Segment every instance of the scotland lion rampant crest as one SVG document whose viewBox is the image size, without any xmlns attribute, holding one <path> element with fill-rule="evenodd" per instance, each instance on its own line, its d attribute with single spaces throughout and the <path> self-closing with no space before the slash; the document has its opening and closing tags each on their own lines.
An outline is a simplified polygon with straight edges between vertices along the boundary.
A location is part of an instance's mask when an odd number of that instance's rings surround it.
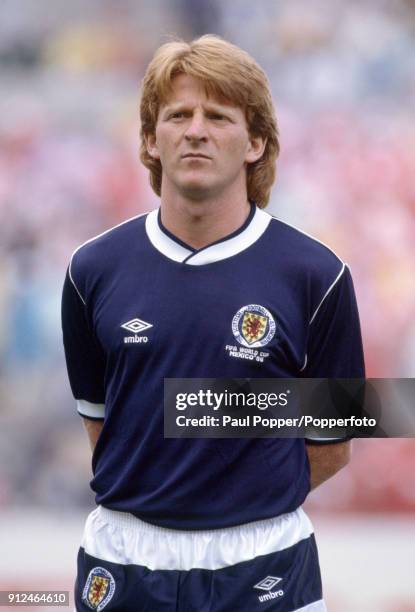
<svg viewBox="0 0 415 612">
<path fill-rule="evenodd" d="M 268 344 L 274 336 L 276 328 L 275 322 L 270 312 L 262 306 L 255 304 L 250 304 L 239 309 L 232 321 L 232 331 L 237 341 L 244 346 L 249 347 L 262 347 Z"/>
<path fill-rule="evenodd" d="M 86 581 L 82 596 L 82 601 L 90 608 L 99 612 L 107 605 L 112 598 L 115 591 L 115 581 L 111 573 L 103 567 L 95 567 L 90 572 Z"/>
</svg>

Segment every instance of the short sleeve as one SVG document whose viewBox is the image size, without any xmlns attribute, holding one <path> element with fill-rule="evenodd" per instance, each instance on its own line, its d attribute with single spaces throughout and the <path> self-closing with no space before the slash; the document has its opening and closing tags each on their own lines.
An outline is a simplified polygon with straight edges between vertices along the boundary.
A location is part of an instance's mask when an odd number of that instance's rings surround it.
<svg viewBox="0 0 415 612">
<path fill-rule="evenodd" d="M 82 416 L 89 418 L 104 418 L 105 393 L 104 382 L 106 361 L 105 356 L 91 329 L 88 319 L 86 304 L 71 279 L 68 268 L 64 284 L 62 296 L 62 321 L 63 341 L 69 380 L 73 395 L 77 401 L 78 411 Z"/>
<path fill-rule="evenodd" d="M 363 349 L 359 317 L 352 278 L 349 269 L 345 266 L 337 281 L 319 305 L 310 322 L 307 352 L 307 361 L 302 373 L 303 377 L 318 378 L 364 378 L 365 372 Z"/>
<path fill-rule="evenodd" d="M 336 281 L 317 307 L 310 322 L 307 351 L 306 364 L 301 374 L 307 378 L 365 378 L 365 370 L 363 349 L 360 324 L 358 311 L 353 283 L 349 268 L 345 265 L 343 270 Z M 341 438 L 331 439 L 306 438 L 309 442 L 328 443 L 339 442 L 345 440 Z"/>
</svg>

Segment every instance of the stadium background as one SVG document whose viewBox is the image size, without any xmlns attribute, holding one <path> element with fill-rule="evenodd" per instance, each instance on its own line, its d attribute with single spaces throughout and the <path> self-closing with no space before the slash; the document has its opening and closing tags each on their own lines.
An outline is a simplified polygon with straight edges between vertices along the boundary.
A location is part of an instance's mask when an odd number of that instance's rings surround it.
<svg viewBox="0 0 415 612">
<path fill-rule="evenodd" d="M 414 377 L 415 367 L 414 267 L 415 255 L 415 4 L 414 0 L 283 1 L 135 0 L 54 0 L 2 0 L 0 7 L 0 366 L 0 588 L 71 589 L 77 548 L 84 519 L 94 502 L 88 488 L 90 457 L 86 438 L 75 412 L 66 377 L 60 333 L 60 293 L 68 260 L 75 246 L 120 221 L 158 205 L 138 160 L 138 95 L 140 78 L 154 50 L 171 36 L 191 37 L 208 32 L 221 34 L 249 51 L 268 72 L 276 105 L 282 149 L 270 212 L 327 242 L 352 268 L 361 315 L 369 377 Z M 326 596 L 330 612 L 415 612 L 413 553 L 415 546 L 415 442 L 410 439 L 355 441 L 353 462 L 339 476 L 312 494 L 307 504 L 318 535 Z"/>
</svg>

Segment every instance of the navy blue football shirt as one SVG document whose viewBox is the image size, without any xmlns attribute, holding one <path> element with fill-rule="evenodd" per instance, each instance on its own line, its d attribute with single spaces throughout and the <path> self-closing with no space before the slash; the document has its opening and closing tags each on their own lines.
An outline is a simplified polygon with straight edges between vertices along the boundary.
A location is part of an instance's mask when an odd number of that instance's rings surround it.
<svg viewBox="0 0 415 612">
<path fill-rule="evenodd" d="M 324 377 L 364 377 L 364 366 L 360 326 L 351 276 L 348 267 L 326 246 L 252 205 L 249 217 L 238 231 L 207 247 L 195 251 L 163 228 L 158 210 L 131 219 L 80 246 L 72 257 L 64 285 L 62 311 L 64 344 L 70 383 L 82 417 L 104 419 L 103 429 L 93 454 L 93 486 L 97 503 L 111 509 L 131 513 L 145 521 L 165 527 L 183 529 L 213 529 L 272 517 L 295 510 L 304 500 L 310 489 L 309 467 L 304 439 L 163 439 L 163 378 Z M 241 358 L 247 347 L 261 347 L 262 362 Z"/>
</svg>

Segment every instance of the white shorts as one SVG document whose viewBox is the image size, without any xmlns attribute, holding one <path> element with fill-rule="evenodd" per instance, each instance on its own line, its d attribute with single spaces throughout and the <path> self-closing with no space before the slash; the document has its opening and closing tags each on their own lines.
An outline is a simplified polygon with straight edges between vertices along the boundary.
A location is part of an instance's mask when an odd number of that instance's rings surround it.
<svg viewBox="0 0 415 612">
<path fill-rule="evenodd" d="M 277 610 L 283 612 L 327 612 L 322 598 L 320 574 L 312 524 L 302 508 L 279 517 L 228 528 L 202 531 L 181 531 L 151 525 L 129 514 L 98 507 L 88 516 L 78 557 L 78 574 L 75 596 L 77 610 L 113 610 L 137 612 L 158 612 L 170 610 L 176 612 L 222 612 L 266 610 Z"/>
</svg>

